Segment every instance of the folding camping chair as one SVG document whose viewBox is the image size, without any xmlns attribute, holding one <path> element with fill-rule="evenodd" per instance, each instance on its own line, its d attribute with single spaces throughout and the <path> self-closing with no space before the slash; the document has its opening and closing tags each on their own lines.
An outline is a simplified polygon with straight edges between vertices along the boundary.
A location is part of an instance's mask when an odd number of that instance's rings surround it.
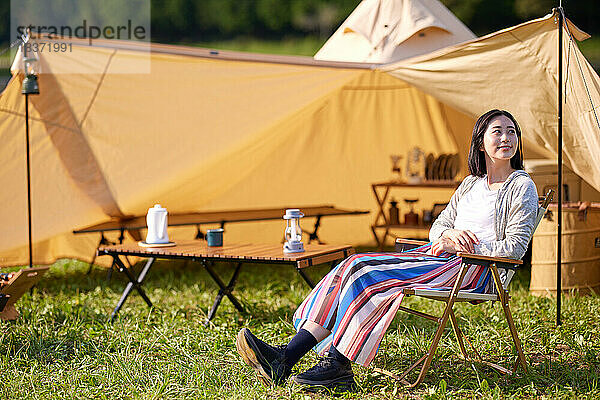
<svg viewBox="0 0 600 400">
<path fill-rule="evenodd" d="M 507 288 L 518 266 L 522 264 L 522 260 L 485 256 L 461 252 L 456 254 L 461 258 L 461 266 L 452 290 L 416 289 L 408 288 L 403 290 L 404 296 L 418 296 L 447 303 L 441 318 L 401 306 L 400 310 L 434 321 L 438 326 L 433 337 L 429 350 L 400 376 L 379 368 L 375 368 L 376 371 L 392 377 L 411 387 L 415 387 L 422 382 L 431 364 L 436 350 L 448 320 L 450 320 L 462 354 L 466 360 L 475 361 L 467 355 L 464 341 L 466 341 L 477 357 L 477 361 L 494 369 L 504 374 L 514 374 L 519 364 L 526 373 L 527 364 L 509 307 L 510 296 Z M 503 367 L 483 360 L 477 351 L 463 333 L 458 326 L 453 307 L 456 302 L 472 302 L 477 304 L 487 301 L 499 301 L 502 307 L 518 354 L 512 370 Z M 496 293 L 470 293 L 459 289 L 466 273 L 469 268 L 477 265 L 488 267 L 492 272 Z M 406 251 L 426 244 L 426 242 L 397 238 L 396 243 L 396 251 Z M 534 231 L 543 217 L 552 198 L 554 191 L 550 189 L 542 200 L 538 211 Z M 411 383 L 406 380 L 407 375 L 421 364 L 421 370 L 417 380 Z M 506 270 L 505 282 L 501 281 L 499 270 Z"/>
<path fill-rule="evenodd" d="M 4 307 L 0 307 L 0 319 L 5 320 L 13 320 L 18 318 L 19 314 L 14 305 L 20 297 L 34 286 L 49 268 L 50 267 L 45 266 L 40 267 L 26 268 L 14 273 L 10 279 L 0 286 L 0 303 L 4 302 Z"/>
</svg>

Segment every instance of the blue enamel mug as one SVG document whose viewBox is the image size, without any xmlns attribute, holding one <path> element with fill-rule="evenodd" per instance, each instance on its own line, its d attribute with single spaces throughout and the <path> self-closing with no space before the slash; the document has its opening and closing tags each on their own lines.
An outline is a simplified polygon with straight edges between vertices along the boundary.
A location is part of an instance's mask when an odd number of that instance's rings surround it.
<svg viewBox="0 0 600 400">
<path fill-rule="evenodd" d="M 208 246 L 213 247 L 218 247 L 223 245 L 223 235 L 224 229 L 220 228 L 216 229 L 211 229 L 207 230 L 207 242 Z"/>
</svg>

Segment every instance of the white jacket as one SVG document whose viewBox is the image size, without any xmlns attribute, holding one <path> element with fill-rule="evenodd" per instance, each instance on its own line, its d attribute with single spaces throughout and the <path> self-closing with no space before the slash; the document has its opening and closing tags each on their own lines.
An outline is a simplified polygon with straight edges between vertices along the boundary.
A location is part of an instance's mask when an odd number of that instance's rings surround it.
<svg viewBox="0 0 600 400">
<path fill-rule="evenodd" d="M 489 256 L 504 257 L 515 259 L 521 259 L 525 253 L 535 227 L 535 223 L 538 207 L 538 197 L 535 184 L 526 172 L 522 170 L 517 170 L 510 175 L 499 190 L 495 206 L 494 229 L 496 233 L 496 240 L 486 245 L 482 244 L 479 249 L 481 254 Z M 469 191 L 478 180 L 488 178 L 469 175 L 463 181 L 452 196 L 449 203 L 432 225 L 428 236 L 431 241 L 437 240 L 445 230 L 453 228 L 456 215 L 457 205 L 462 196 Z"/>
</svg>

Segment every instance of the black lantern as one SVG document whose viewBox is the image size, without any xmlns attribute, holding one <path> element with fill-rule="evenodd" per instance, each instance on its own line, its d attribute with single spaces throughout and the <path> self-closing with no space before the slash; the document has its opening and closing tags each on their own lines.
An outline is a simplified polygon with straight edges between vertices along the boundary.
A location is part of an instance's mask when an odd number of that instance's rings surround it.
<svg viewBox="0 0 600 400">
<path fill-rule="evenodd" d="M 33 56 L 34 57 L 24 57 L 23 62 L 24 69 L 25 73 L 25 77 L 22 84 L 22 94 L 39 94 L 38 78 L 39 70 L 39 61 L 37 57 Z M 26 51 L 24 47 L 22 54 Z"/>
</svg>

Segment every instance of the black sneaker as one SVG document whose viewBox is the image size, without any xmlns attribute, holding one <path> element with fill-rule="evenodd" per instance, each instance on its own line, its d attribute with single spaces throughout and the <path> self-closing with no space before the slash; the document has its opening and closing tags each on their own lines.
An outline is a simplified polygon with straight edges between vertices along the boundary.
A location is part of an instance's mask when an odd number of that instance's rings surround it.
<svg viewBox="0 0 600 400">
<path fill-rule="evenodd" d="M 272 383 L 279 384 L 283 384 L 290 375 L 291 370 L 285 363 L 285 346 L 272 346 L 256 338 L 247 328 L 242 328 L 238 334 L 236 344 L 237 350 L 245 362 L 259 373 L 259 379 L 266 385 Z"/>
<path fill-rule="evenodd" d="M 325 388 L 337 391 L 348 391 L 355 390 L 356 386 L 350 361 L 342 361 L 330 356 L 327 356 L 320 359 L 318 363 L 308 370 L 291 378 L 292 382 L 305 386 L 310 390 Z"/>
</svg>

